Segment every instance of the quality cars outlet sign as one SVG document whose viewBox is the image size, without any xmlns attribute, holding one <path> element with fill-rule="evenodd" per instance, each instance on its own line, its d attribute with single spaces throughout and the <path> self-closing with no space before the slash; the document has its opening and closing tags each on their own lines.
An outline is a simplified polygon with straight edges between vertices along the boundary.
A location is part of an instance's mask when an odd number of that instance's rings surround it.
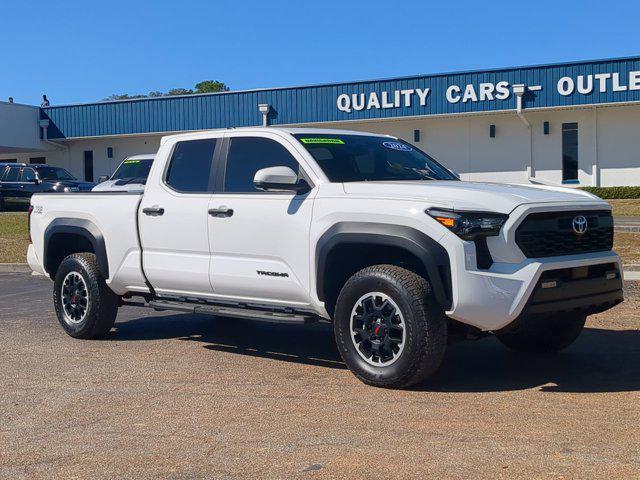
<svg viewBox="0 0 640 480">
<path fill-rule="evenodd" d="M 337 109 L 348 114 L 362 111 L 392 109 L 409 109 L 419 114 L 415 107 L 419 107 L 423 110 L 429 110 L 429 101 L 441 104 L 442 100 L 451 106 L 470 104 L 481 102 L 500 102 L 508 99 L 512 96 L 514 84 L 523 84 L 532 95 L 525 97 L 525 102 L 531 101 L 534 108 L 536 93 L 544 90 L 545 85 L 534 82 L 512 82 L 502 79 L 493 82 L 461 83 L 447 84 L 441 93 L 435 93 L 432 87 L 388 89 L 354 93 L 341 93 L 336 98 Z M 602 72 L 571 76 L 562 76 L 556 81 L 552 80 L 553 94 L 561 98 L 575 95 L 588 96 L 594 93 L 609 95 L 624 92 L 640 91 L 640 69 L 626 72 Z M 435 95 L 442 95 L 443 99 L 429 100 Z M 430 78 L 426 78 L 423 83 L 428 83 Z M 432 108 L 427 113 L 435 113 Z M 436 82 L 441 89 L 441 82 Z M 611 101 L 621 101 L 615 98 Z"/>
</svg>

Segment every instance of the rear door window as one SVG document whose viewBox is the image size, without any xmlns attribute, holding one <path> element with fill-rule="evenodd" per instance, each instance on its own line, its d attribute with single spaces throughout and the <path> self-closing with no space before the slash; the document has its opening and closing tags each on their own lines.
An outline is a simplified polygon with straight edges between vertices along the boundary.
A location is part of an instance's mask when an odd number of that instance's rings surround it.
<svg viewBox="0 0 640 480">
<path fill-rule="evenodd" d="M 212 139 L 190 140 L 176 143 L 166 175 L 166 183 L 175 190 L 186 193 L 207 193 L 211 191 L 210 186 L 210 181 L 212 170 L 214 153 L 216 145 L 217 139 L 213 138 Z"/>
</svg>

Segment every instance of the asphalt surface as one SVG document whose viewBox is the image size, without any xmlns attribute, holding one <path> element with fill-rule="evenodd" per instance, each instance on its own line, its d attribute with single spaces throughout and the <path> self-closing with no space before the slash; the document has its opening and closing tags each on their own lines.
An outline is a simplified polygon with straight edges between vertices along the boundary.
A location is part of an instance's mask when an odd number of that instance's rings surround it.
<svg viewBox="0 0 640 480">
<path fill-rule="evenodd" d="M 510 353 L 493 338 L 453 344 L 435 381 L 412 391 L 390 391 L 364 386 L 346 370 L 336 351 L 329 325 L 285 326 L 123 307 L 109 339 L 98 341 L 77 341 L 63 334 L 52 311 L 50 281 L 23 274 L 0 274 L 0 478 L 159 478 L 176 479 L 231 478 L 640 478 L 640 300 L 635 287 L 627 292 L 628 301 L 607 313 L 591 318 L 583 335 L 570 349 L 558 355 L 531 357 Z"/>
</svg>

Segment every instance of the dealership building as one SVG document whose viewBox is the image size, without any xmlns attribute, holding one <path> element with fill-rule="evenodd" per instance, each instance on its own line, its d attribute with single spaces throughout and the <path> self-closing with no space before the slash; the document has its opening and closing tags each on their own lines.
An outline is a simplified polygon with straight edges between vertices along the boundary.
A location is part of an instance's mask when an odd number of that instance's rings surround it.
<svg viewBox="0 0 640 480">
<path fill-rule="evenodd" d="M 398 136 L 426 151 L 467 180 L 581 186 L 640 185 L 640 57 L 413 76 L 375 80 L 206 94 L 40 107 L 0 102 L 0 160 L 47 164 L 63 167 L 81 179 L 94 180 L 113 171 L 125 156 L 156 152 L 162 136 L 180 132 L 262 125 L 310 126 L 379 132 Z"/>
</svg>

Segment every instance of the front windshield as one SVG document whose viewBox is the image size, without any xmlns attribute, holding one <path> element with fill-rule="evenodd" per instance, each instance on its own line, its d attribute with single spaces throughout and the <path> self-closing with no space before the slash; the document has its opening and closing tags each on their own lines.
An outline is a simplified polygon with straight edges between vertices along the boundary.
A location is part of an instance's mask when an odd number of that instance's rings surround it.
<svg viewBox="0 0 640 480">
<path fill-rule="evenodd" d="M 420 180 L 458 180 L 453 174 L 429 156 L 406 142 L 386 137 L 363 135 L 315 134 L 294 134 L 295 136 L 313 157 L 331 181 L 337 182 Z"/>
<path fill-rule="evenodd" d="M 112 176 L 111 180 L 129 179 L 136 178 L 146 179 L 148 175 L 153 162 L 153 159 L 126 159 L 115 172 Z"/>
<path fill-rule="evenodd" d="M 37 169 L 40 180 L 77 180 L 74 176 L 63 168 L 49 167 L 42 167 Z"/>
</svg>

